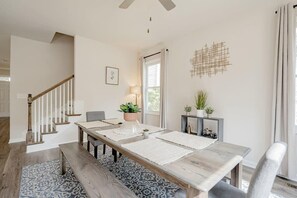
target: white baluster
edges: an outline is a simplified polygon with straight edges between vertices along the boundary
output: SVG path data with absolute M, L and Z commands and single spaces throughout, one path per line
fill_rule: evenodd
M 49 125 L 48 121 L 49 117 L 49 111 L 48 106 L 49 104 L 48 99 L 49 101 L 48 96 L 49 95 L 47 92 L 46 97 L 46 116 L 45 114 L 46 122 L 46 128 L 45 132 L 50 132 L 48 131 Z
M 71 90 L 72 84 L 71 80 L 70 78 L 69 85 L 69 93 L 70 91 L 69 98 L 69 113 L 72 114 L 72 98 L 71 96 L 72 92 L 72 88 Z
M 55 90 L 55 98 L 54 99 L 55 105 L 54 109 L 55 113 L 55 123 L 57 123 L 57 87 Z
M 50 94 L 50 114 L 51 112 L 50 121 L 50 132 L 54 131 L 53 130 L 53 101 L 52 94 L 53 96 L 53 91 L 51 91 Z
M 71 114 L 74 114 L 73 107 L 73 82 L 71 78 L 70 83 L 70 94 L 71 108 L 70 106 L 71 110 Z
M 63 98 L 63 108 L 62 106 L 63 112 L 63 119 L 65 123 L 66 120 L 66 106 L 65 108 L 66 105 L 65 100 L 66 96 L 65 83 L 61 86 L 63 86 L 63 96 L 62 94 Z
M 75 112 L 75 102 L 74 104 L 75 100 L 75 96 L 74 98 L 75 94 L 74 83 L 75 83 L 73 78 L 72 80 L 71 78 L 73 86 L 72 87 L 72 93 L 73 91 L 72 95 L 73 107 L 73 115 Z
M 71 82 L 67 81 L 67 106 L 66 110 L 67 108 L 67 113 L 70 114 L 70 109 L 69 104 L 70 106 L 70 101 L 69 92 L 70 94 L 69 89 L 69 83 Z
M 43 100 L 44 96 L 41 96 L 41 131 L 39 132 L 43 133 L 44 131 L 44 98 Z
M 59 112 L 60 122 L 62 122 L 62 116 L 61 112 L 62 108 L 61 109 L 62 103 L 62 89 L 61 91 L 62 86 L 60 86 L 59 89 Z
M 38 102 L 38 130 L 36 134 L 36 141 L 38 141 L 38 135 L 41 131 L 41 100 L 39 97 Z
M 36 133 L 37 129 L 37 112 L 36 105 L 36 101 L 33 101 L 33 105 L 34 111 L 33 115 L 34 119 L 34 133 Z

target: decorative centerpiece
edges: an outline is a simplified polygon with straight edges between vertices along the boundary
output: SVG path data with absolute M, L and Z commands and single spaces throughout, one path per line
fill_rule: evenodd
M 188 114 L 192 111 L 192 107 L 187 105 L 184 107 L 184 111 L 186 112 L 186 115 L 190 115 Z
M 140 112 L 140 107 L 139 109 L 138 105 L 134 105 L 134 104 L 130 102 L 125 104 L 120 105 L 120 109 L 119 111 L 124 113 L 124 120 L 127 121 L 137 121 L 138 116 L 138 112 Z
M 210 118 L 211 114 L 215 111 L 214 110 L 212 107 L 208 107 L 205 109 L 206 115 L 207 113 L 207 118 Z
M 214 139 L 217 139 L 217 134 L 210 129 L 209 128 L 205 128 L 202 133 L 202 136 Z
M 130 102 L 125 104 L 120 105 L 120 109 L 119 111 L 124 113 L 124 118 L 125 122 L 120 126 L 119 130 L 117 130 L 117 133 L 121 134 L 125 134 L 127 135 L 131 134 L 140 133 L 141 132 L 140 125 L 137 119 L 138 117 L 138 112 L 140 112 L 140 107 L 139 109 L 138 105 L 134 105 L 134 104 Z
M 195 99 L 195 106 L 197 110 L 197 117 L 204 117 L 204 110 L 206 106 L 207 94 L 205 91 L 199 91 L 196 96 Z

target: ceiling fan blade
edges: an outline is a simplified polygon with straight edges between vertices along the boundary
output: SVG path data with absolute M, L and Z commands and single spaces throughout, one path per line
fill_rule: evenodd
M 124 0 L 123 2 L 119 7 L 119 8 L 126 9 L 135 1 L 133 0 Z
M 173 2 L 172 0 L 159 0 L 159 1 L 167 11 L 169 11 L 176 7 L 176 6 Z

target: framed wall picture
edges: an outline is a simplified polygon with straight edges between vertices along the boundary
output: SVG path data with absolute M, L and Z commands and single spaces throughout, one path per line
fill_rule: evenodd
M 105 75 L 106 84 L 113 85 L 119 85 L 119 68 L 112 67 L 106 66 L 106 77 Z

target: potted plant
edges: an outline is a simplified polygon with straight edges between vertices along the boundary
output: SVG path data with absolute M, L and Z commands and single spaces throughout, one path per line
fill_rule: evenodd
M 207 94 L 205 91 L 199 91 L 195 97 L 195 106 L 197 110 L 197 117 L 204 117 L 204 110 L 206 106 Z
M 188 114 L 192 111 L 192 107 L 187 105 L 184 107 L 184 111 L 186 112 L 186 115 L 190 115 Z
M 205 110 L 206 113 L 208 118 L 210 117 L 210 116 L 214 111 L 215 110 L 211 107 L 207 107 Z
M 138 112 L 140 112 L 140 107 L 139 109 L 138 105 L 134 105 L 134 104 L 130 102 L 125 104 L 120 105 L 120 109 L 119 111 L 124 113 L 124 120 L 127 121 L 136 121 L 138 117 Z

